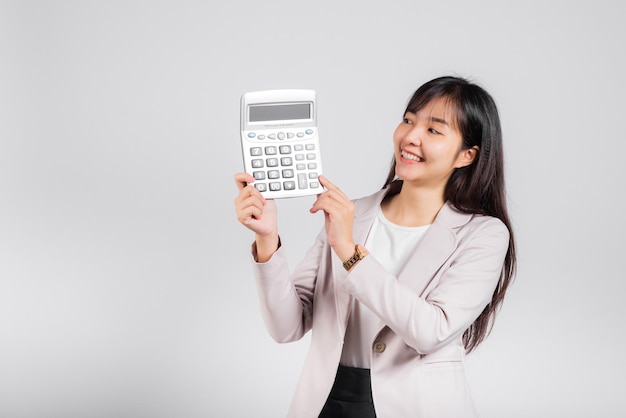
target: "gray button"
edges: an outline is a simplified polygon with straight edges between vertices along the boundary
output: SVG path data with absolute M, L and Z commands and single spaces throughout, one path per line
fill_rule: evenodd
M 281 190 L 281 186 L 280 182 L 271 182 L 269 185 L 270 191 L 277 191 Z
M 305 173 L 302 173 L 298 174 L 298 187 L 301 189 L 307 189 L 308 186 L 307 177 Z

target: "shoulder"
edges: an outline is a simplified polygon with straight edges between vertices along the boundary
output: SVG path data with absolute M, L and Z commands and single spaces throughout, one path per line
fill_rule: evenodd
M 460 211 L 448 202 L 443 206 L 438 215 L 435 222 L 440 224 L 458 237 L 475 237 L 479 236 L 489 239 L 501 239 L 508 242 L 509 236 L 509 231 L 505 224 L 499 219 L 495 217 L 486 215 L 467 213 Z
M 355 217 L 359 217 L 379 207 L 383 198 L 387 194 L 387 189 L 383 189 L 375 192 L 369 195 L 357 198 L 352 200 L 355 206 Z

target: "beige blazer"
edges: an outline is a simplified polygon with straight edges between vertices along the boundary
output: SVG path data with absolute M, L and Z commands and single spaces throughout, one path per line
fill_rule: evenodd
M 352 298 L 359 300 L 380 317 L 379 330 L 371 346 L 372 393 L 378 418 L 463 418 L 476 416 L 465 373 L 462 335 L 490 301 L 500 275 L 508 245 L 509 233 L 504 224 L 496 218 L 461 213 L 449 204 L 445 204 L 428 230 L 412 256 L 397 277 L 387 273 L 372 254 L 361 261 L 348 274 L 329 246 L 323 229 L 302 261 L 290 273 L 285 253 L 280 248 L 267 263 L 253 263 L 262 316 L 270 335 L 278 342 L 291 342 L 299 339 L 312 329 L 310 348 L 287 416 L 297 418 L 318 417 L 332 386 L 341 354 Z M 364 244 L 386 189 L 355 201 L 355 219 L 353 231 L 355 242 Z

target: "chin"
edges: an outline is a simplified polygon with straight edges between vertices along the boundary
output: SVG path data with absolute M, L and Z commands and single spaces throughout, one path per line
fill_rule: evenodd
M 398 168 L 396 165 L 396 177 L 402 180 L 408 181 L 413 180 L 419 178 L 419 174 L 418 176 L 414 171 L 414 169 L 406 167 L 402 168 Z

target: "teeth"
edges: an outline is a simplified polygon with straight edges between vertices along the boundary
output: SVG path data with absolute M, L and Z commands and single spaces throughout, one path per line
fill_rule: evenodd
M 413 154 L 411 154 L 403 150 L 402 152 L 401 150 L 401 154 L 403 158 L 419 162 L 422 161 L 423 161 L 423 159 Z

